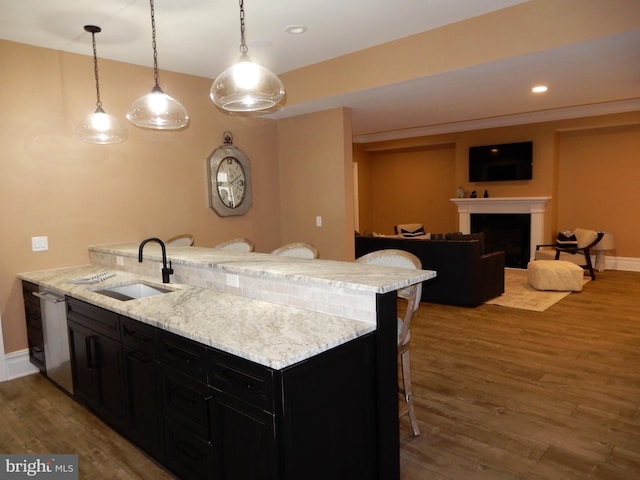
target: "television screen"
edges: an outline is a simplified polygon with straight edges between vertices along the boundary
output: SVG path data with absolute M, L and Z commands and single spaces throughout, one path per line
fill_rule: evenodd
M 532 142 L 525 142 L 495 145 L 477 146 L 469 147 L 469 182 L 475 182 L 501 181 L 520 180 L 528 180 L 532 179 Z

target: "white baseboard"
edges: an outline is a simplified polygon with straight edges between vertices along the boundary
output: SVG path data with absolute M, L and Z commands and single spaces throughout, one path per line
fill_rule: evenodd
M 14 352 L 5 355 L 5 360 L 7 372 L 7 379 L 10 380 L 39 372 L 39 369 L 29 362 L 29 353 L 28 349 L 18 351 Z
M 607 256 L 605 262 L 605 268 L 608 270 L 618 270 L 627 271 L 640 272 L 640 258 L 630 257 L 619 257 Z

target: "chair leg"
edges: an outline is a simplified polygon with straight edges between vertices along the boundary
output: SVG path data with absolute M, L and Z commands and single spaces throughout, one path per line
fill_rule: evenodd
M 586 263 L 586 265 L 589 272 L 592 280 L 595 280 L 595 274 L 590 255 L 590 252 L 586 251 L 584 252 Z
M 403 383 L 403 392 L 406 404 L 406 411 L 409 415 L 410 420 L 414 435 L 415 436 L 419 436 L 420 432 L 417 419 L 414 408 L 411 383 L 410 362 L 410 351 L 407 345 L 406 348 L 401 354 L 401 359 Z

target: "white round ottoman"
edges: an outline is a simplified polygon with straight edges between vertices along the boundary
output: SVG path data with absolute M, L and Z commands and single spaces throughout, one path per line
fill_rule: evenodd
M 573 291 L 581 291 L 583 286 L 583 280 L 584 272 L 583 268 L 571 262 L 559 260 L 537 260 L 528 263 L 527 272 L 529 285 L 538 290 Z

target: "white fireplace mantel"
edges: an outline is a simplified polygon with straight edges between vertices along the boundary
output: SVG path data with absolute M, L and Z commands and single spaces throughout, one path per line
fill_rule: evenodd
M 459 230 L 463 233 L 470 233 L 471 223 L 471 214 L 530 214 L 531 220 L 530 257 L 532 260 L 535 255 L 535 246 L 543 243 L 544 233 L 544 215 L 547 204 L 552 197 L 491 197 L 489 198 L 454 198 L 450 200 L 457 205 L 459 218 Z

